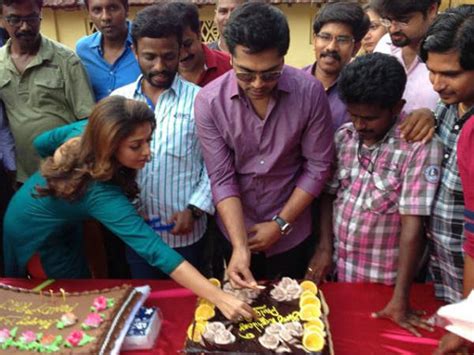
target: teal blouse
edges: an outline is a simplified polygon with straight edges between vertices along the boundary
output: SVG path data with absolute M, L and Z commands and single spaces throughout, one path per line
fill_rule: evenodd
M 117 185 L 96 181 L 91 183 L 86 192 L 81 198 L 72 202 L 54 197 L 40 197 L 36 195 L 35 185 L 45 186 L 46 182 L 39 172 L 29 178 L 11 200 L 5 216 L 4 227 L 5 272 L 8 277 L 26 277 L 26 263 L 38 251 L 44 269 L 49 278 L 79 278 L 88 276 L 87 262 L 84 253 L 82 233 L 79 227 L 82 221 L 92 218 L 97 220 L 103 224 L 132 248 L 150 264 L 169 274 L 183 261 L 182 257 L 165 243 L 145 222 Z M 69 139 L 81 134 L 88 122 L 81 121 L 40 134 L 35 140 L 34 145 L 42 157 L 52 155 L 57 147 Z

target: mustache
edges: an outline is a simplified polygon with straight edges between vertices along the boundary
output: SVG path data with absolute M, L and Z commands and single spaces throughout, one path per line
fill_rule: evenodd
M 401 31 L 396 31 L 398 32 L 390 33 L 390 35 L 395 36 L 397 36 L 406 37 L 405 33 L 404 33 Z
M 190 54 L 192 55 L 188 55 L 187 57 L 181 59 L 180 62 L 183 62 L 188 60 L 194 58 L 194 55 Z
M 329 51 L 331 52 L 325 52 L 321 54 L 321 58 L 328 57 L 330 57 L 339 61 L 341 61 L 341 57 L 340 56 L 337 52 L 333 51 Z
M 17 38 L 24 37 L 31 37 L 35 36 L 35 33 L 30 31 L 23 31 L 21 32 L 17 32 L 16 35 Z
M 163 76 L 167 76 L 169 77 L 173 75 L 172 71 L 164 70 L 162 71 L 154 71 L 149 73 L 148 76 L 150 78 L 161 75 Z

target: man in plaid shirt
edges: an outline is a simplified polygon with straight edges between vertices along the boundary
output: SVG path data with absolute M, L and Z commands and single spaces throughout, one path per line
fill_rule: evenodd
M 424 217 L 430 215 L 431 207 L 438 184 L 442 150 L 438 141 L 434 140 L 426 145 L 420 142 L 408 143 L 400 137 L 398 122 L 400 113 L 404 104 L 402 97 L 406 81 L 405 71 L 396 58 L 384 54 L 374 53 L 356 59 L 344 69 L 339 80 L 339 89 L 342 100 L 346 103 L 352 122 L 344 125 L 337 131 L 335 138 L 337 156 L 334 176 L 327 184 L 326 193 L 322 199 L 321 236 L 320 249 L 332 244 L 332 234 L 336 235 L 334 246 L 338 281 L 348 282 L 376 282 L 395 286 L 392 299 L 382 311 L 374 313 L 374 317 L 387 317 L 419 336 L 415 326 L 429 329 L 409 307 L 409 290 L 422 251 Z
M 450 9 L 438 17 L 428 30 L 427 35 L 422 44 L 420 55 L 427 65 L 434 90 L 440 94 L 441 100 L 435 111 L 438 122 L 437 132 L 444 146 L 440 186 L 435 198 L 429 229 L 429 237 L 431 250 L 430 267 L 434 282 L 436 296 L 450 303 L 460 301 L 463 293 L 463 271 L 464 259 L 463 250 L 464 200 L 457 158 L 457 143 L 463 126 L 470 120 L 474 112 L 474 5 L 465 5 L 454 9 Z

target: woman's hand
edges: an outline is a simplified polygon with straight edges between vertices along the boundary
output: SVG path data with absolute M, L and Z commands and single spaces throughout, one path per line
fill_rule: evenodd
M 244 319 L 254 319 L 257 317 L 255 311 L 246 303 L 240 300 L 234 296 L 219 290 L 219 295 L 217 296 L 216 305 L 226 318 L 230 320 L 236 321 L 240 321 Z

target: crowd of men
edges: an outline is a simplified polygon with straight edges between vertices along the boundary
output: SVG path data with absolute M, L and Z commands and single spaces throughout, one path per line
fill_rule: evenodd
M 232 283 L 244 287 L 252 286 L 256 279 L 271 279 L 283 276 L 351 282 L 376 282 L 394 286 L 393 297 L 383 310 L 374 313 L 374 317 L 388 317 L 419 336 L 418 328 L 431 328 L 410 308 L 409 291 L 413 280 L 433 279 L 436 296 L 447 302 L 458 302 L 474 286 L 472 264 L 474 258 L 472 212 L 467 209 L 465 226 L 465 195 L 458 166 L 458 153 L 471 154 L 467 142 L 459 152 L 457 144 L 463 127 L 474 114 L 474 5 L 465 5 L 439 13 L 439 0 L 372 0 L 365 10 L 355 2 L 343 1 L 328 3 L 316 15 L 313 25 L 315 62 L 300 70 L 284 64 L 290 37 L 287 19 L 279 9 L 265 3 L 230 0 L 216 0 L 215 21 L 221 34 L 218 40 L 205 46 L 201 41 L 198 7 L 189 2 L 173 2 L 145 7 L 129 22 L 127 0 L 89 0 L 84 3 L 97 32 L 77 41 L 76 53 L 40 34 L 42 0 L 4 0 L 2 7 L 5 28 L 10 38 L 0 50 L 0 98 L 3 103 L 0 120 L 1 198 L 3 212 L 14 189 L 39 168 L 39 158 L 31 143 L 39 133 L 88 117 L 95 102 L 110 95 L 120 95 L 147 103 L 155 111 L 157 126 L 151 145 L 153 158 L 139 174 L 140 211 L 164 240 L 198 268 L 214 275 L 223 264 Z M 126 259 L 132 278 L 161 278 L 166 277 L 130 249 L 118 244 L 109 244 L 106 252 L 120 264 Z M 365 38 L 382 25 L 387 32 L 374 48 L 359 54 Z M 446 339 L 440 352 L 461 344 L 460 339 Z M 470 160 L 459 154 L 469 172 Z M 367 15 L 368 10 L 377 14 L 377 21 Z

